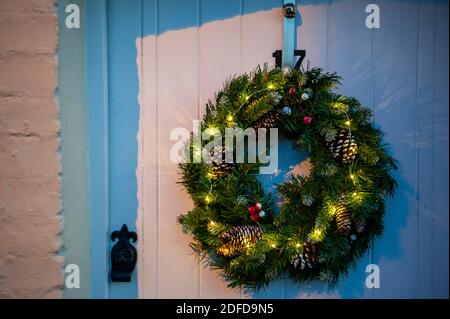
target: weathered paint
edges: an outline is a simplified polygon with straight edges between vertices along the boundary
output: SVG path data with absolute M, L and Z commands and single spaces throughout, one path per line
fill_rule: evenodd
M 141 31 L 142 1 L 135 1 L 109 0 L 107 6 L 107 26 L 108 84 L 109 129 L 109 216 L 110 232 L 120 229 L 123 224 L 129 225 L 130 231 L 134 229 L 138 204 L 137 197 L 137 186 L 135 173 L 137 165 L 138 144 L 137 140 L 139 117 L 139 107 L 138 103 L 139 83 L 137 75 L 139 68 L 136 62 L 136 57 L 140 55 L 133 39 L 141 37 Z M 110 283 L 110 298 L 137 298 L 137 285 L 136 272 L 134 272 L 131 283 Z M 141 246 L 141 236 L 136 245 Z
M 85 70 L 86 84 L 86 98 L 88 114 L 88 126 L 89 136 L 88 141 L 89 195 L 90 223 L 91 246 L 89 251 L 91 264 L 91 298 L 105 298 L 109 297 L 109 206 L 109 122 L 108 87 L 107 48 L 106 1 L 98 0 L 86 2 L 86 27 L 85 31 L 86 43 L 86 66 Z

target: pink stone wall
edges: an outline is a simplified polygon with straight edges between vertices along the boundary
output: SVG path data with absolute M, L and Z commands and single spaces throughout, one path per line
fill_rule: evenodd
M 0 298 L 58 298 L 62 296 L 63 273 L 62 268 L 62 257 L 59 256 L 61 227 L 60 223 L 61 199 L 59 141 L 59 125 L 57 100 L 55 96 L 57 81 L 56 73 L 57 21 L 55 0 L 0 0 L 0 7 Z

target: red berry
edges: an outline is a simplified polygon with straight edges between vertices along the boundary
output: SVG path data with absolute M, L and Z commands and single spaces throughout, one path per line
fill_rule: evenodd
M 260 214 L 253 214 L 255 215 L 250 215 L 251 220 L 255 222 L 257 222 L 262 218 L 258 215 Z
M 309 125 L 312 121 L 312 117 L 308 116 L 305 116 L 303 120 L 303 123 L 307 125 Z
M 289 90 L 289 95 L 294 96 L 296 93 L 296 89 L 293 87 L 292 86 Z
M 256 215 L 257 213 L 256 207 L 252 206 L 248 208 L 250 215 Z

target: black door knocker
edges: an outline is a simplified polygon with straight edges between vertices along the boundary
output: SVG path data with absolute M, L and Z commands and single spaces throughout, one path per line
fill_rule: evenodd
M 111 240 L 114 242 L 117 238 L 118 240 L 112 248 L 111 253 L 111 262 L 112 266 L 111 273 L 111 282 L 130 282 L 131 280 L 132 273 L 135 267 L 137 258 L 137 252 L 135 247 L 130 243 L 130 239 L 132 239 L 134 244 L 137 240 L 137 236 L 136 232 L 132 231 L 130 232 L 124 223 L 120 231 L 114 231 L 111 235 Z

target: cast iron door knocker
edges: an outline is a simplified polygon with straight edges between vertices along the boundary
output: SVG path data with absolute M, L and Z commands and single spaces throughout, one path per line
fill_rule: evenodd
M 133 231 L 130 232 L 124 223 L 120 231 L 114 231 L 111 235 L 111 239 L 113 242 L 117 239 L 119 240 L 113 245 L 111 252 L 111 262 L 112 266 L 111 273 L 111 282 L 130 282 L 131 280 L 132 273 L 136 264 L 137 256 L 137 252 L 135 247 L 129 242 L 131 238 L 134 244 L 137 240 L 137 234 Z

